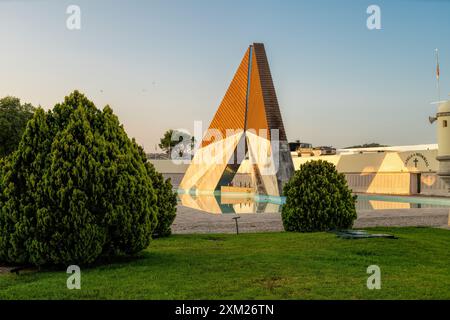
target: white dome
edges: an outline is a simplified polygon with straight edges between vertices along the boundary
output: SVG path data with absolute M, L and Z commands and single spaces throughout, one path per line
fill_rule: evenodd
M 438 109 L 438 113 L 449 112 L 450 112 L 450 100 L 447 101 L 440 104 Z

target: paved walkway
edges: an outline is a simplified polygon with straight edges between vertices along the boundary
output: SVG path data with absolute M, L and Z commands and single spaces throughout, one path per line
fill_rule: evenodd
M 353 228 L 358 228 L 382 226 L 423 226 L 449 228 L 449 209 L 439 208 L 425 208 L 421 209 L 399 209 L 377 210 L 362 210 L 358 212 L 358 217 Z M 231 214 L 210 214 L 197 210 L 182 206 L 178 206 L 177 216 L 173 224 L 172 229 L 174 234 L 199 233 L 236 233 L 235 221 L 231 218 L 237 215 Z M 262 213 L 258 214 L 240 214 L 239 227 L 239 232 L 269 232 L 284 231 L 282 224 L 280 213 Z

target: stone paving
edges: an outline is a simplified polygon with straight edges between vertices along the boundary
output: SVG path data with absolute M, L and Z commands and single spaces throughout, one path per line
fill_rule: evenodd
M 449 229 L 449 209 L 441 208 L 423 208 L 421 209 L 399 209 L 377 210 L 362 210 L 358 212 L 358 217 L 353 228 L 358 228 L 382 226 L 416 226 L 439 227 Z M 182 206 L 178 206 L 177 216 L 172 226 L 173 234 L 203 233 L 236 233 L 235 220 L 231 219 L 237 215 L 231 214 L 212 214 Z M 271 232 L 282 231 L 283 229 L 280 213 L 262 213 L 254 214 L 239 214 L 239 232 Z

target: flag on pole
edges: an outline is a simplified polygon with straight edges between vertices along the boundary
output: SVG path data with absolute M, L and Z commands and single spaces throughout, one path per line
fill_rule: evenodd
M 439 63 L 438 61 L 437 65 L 436 74 L 437 79 L 439 79 L 440 74 Z
M 437 85 L 438 97 L 438 101 L 440 101 L 440 95 L 441 97 L 440 88 L 440 82 L 439 78 L 440 76 L 439 59 L 439 53 L 437 48 L 435 49 L 436 55 L 436 75 Z
M 436 49 L 436 60 L 437 64 L 436 69 L 436 77 L 439 81 L 440 74 L 439 59 L 438 49 Z

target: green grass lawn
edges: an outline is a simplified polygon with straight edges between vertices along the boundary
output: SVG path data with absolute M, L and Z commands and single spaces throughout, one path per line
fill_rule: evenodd
M 450 299 L 450 230 L 419 228 L 378 228 L 373 231 L 394 233 L 400 239 L 370 239 L 350 240 L 340 239 L 330 233 L 269 233 L 230 235 L 178 235 L 153 241 L 149 248 L 135 259 L 89 268 L 82 268 L 81 290 L 67 290 L 66 285 L 67 275 L 64 271 L 32 271 L 19 274 L 0 274 L 0 299 Z M 381 268 L 382 290 L 367 290 L 367 267 L 374 264 Z

